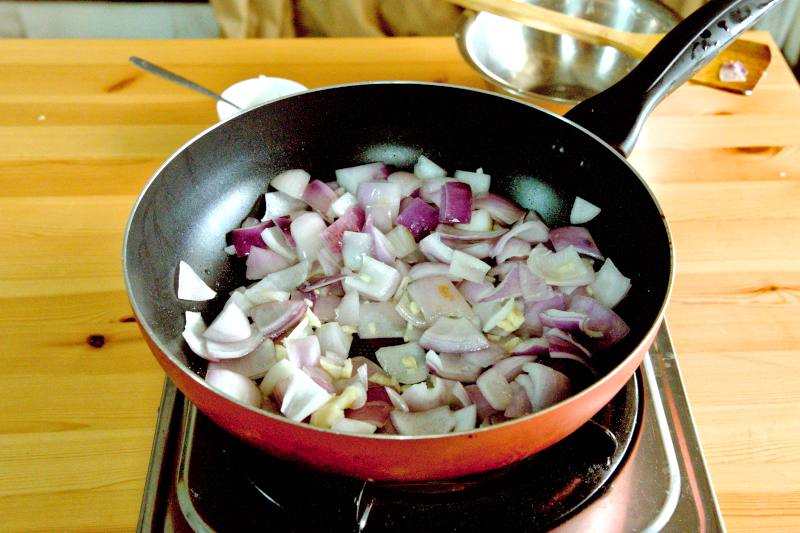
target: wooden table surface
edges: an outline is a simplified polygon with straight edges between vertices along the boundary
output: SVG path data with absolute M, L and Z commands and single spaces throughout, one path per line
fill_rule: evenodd
M 214 104 L 200 96 L 136 70 L 126 59 L 138 54 L 216 89 L 262 73 L 295 79 L 311 87 L 362 80 L 397 79 L 430 80 L 481 87 L 485 84 L 461 59 L 452 38 L 400 38 L 377 40 L 183 41 L 0 41 L 0 414 L 0 531 L 131 531 L 136 525 L 163 377 L 133 322 L 121 275 L 121 240 L 128 213 L 138 192 L 162 160 L 185 141 L 215 121 Z M 647 124 L 631 161 L 656 191 L 671 223 L 677 256 L 677 278 L 668 318 L 699 432 L 725 521 L 731 531 L 790 530 L 800 525 L 800 232 L 800 88 L 776 49 L 768 75 L 750 98 L 687 85 L 663 102 Z M 86 340 L 95 334 L 105 339 L 102 347 L 92 347 Z

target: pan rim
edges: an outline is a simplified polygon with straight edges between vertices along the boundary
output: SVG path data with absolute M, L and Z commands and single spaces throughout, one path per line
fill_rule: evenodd
M 348 83 L 321 87 L 276 99 L 254 107 L 210 126 L 194 136 L 173 152 L 156 170 L 141 190 L 132 206 L 126 223 L 122 246 L 122 269 L 128 300 L 140 326 L 147 336 L 165 357 L 198 385 L 211 393 L 255 414 L 308 431 L 317 431 L 325 434 L 355 439 L 417 442 L 427 440 L 456 439 L 488 431 L 503 429 L 515 425 L 522 425 L 556 410 L 580 401 L 613 378 L 621 367 L 627 364 L 650 344 L 648 340 L 663 322 L 672 293 L 675 275 L 675 254 L 671 230 L 663 210 L 651 188 L 629 161 L 601 138 L 586 128 L 556 113 L 515 97 L 487 90 L 454 84 L 409 80 L 382 80 Z M 174 356 L 154 333 L 148 322 L 144 320 L 132 291 L 132 286 L 128 270 L 128 250 L 130 230 L 143 199 L 153 184 L 167 166 L 190 146 L 210 132 L 228 122 L 262 107 L 309 93 L 315 93 L 355 87 L 385 85 L 408 85 L 450 89 L 472 92 L 510 101 L 549 115 L 579 130 L 599 143 L 625 164 L 645 189 L 661 216 L 669 249 L 669 274 L 664 298 L 654 321 L 630 353 L 601 378 L 579 392 L 547 408 L 528 415 L 489 426 L 462 432 L 416 436 L 376 434 L 354 434 L 321 428 L 300 422 L 245 404 L 210 386 L 185 364 Z

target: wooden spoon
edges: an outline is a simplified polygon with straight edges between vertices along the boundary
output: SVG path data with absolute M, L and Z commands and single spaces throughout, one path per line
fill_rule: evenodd
M 567 15 L 538 6 L 512 0 L 445 0 L 451 3 L 475 11 L 483 11 L 514 20 L 532 28 L 555 34 L 566 34 L 585 42 L 598 45 L 610 45 L 633 57 L 642 58 L 652 49 L 664 34 L 649 34 L 626 32 L 583 19 Z M 763 75 L 771 60 L 771 51 L 767 45 L 743 39 L 735 41 L 704 68 L 693 77 L 692 81 L 712 87 L 743 94 L 750 94 Z M 720 69 L 724 63 L 736 61 L 743 64 L 747 72 L 745 81 L 722 81 L 719 75 Z

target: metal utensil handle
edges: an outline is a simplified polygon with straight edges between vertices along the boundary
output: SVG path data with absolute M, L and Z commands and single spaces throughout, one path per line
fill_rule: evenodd
M 608 89 L 580 103 L 564 116 L 593 132 L 627 157 L 632 150 L 645 119 L 656 105 L 708 63 L 739 35 L 755 23 L 767 11 L 783 0 L 712 0 L 693 13 L 666 35 L 640 63 L 624 78 Z
M 237 109 L 243 109 L 217 93 L 202 86 L 177 74 L 136 56 L 131 56 L 129 59 L 132 64 L 146 71 L 196 91 L 209 97 L 227 104 Z

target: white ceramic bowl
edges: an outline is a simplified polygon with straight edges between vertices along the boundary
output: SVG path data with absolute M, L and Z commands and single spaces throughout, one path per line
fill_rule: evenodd
M 220 120 L 225 120 L 245 110 L 281 97 L 305 91 L 307 87 L 297 82 L 291 80 L 264 76 L 263 75 L 256 78 L 246 79 L 232 85 L 221 93 L 223 97 L 240 106 L 242 110 L 237 109 L 223 102 L 217 102 L 217 113 Z

